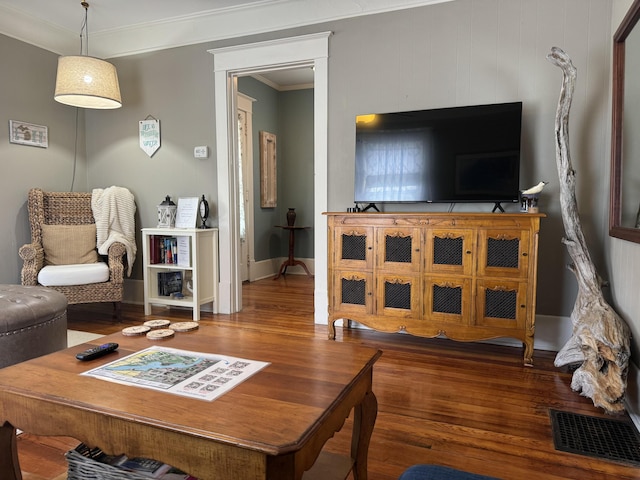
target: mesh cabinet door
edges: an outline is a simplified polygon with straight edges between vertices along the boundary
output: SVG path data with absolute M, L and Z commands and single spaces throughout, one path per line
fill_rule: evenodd
M 433 276 L 424 278 L 424 306 L 425 314 L 429 321 L 451 324 L 468 325 L 470 321 L 471 310 L 470 306 L 471 298 L 471 280 L 467 278 L 460 278 L 441 276 Z
M 377 229 L 377 243 L 376 248 L 377 254 L 376 267 L 385 270 L 392 270 L 406 272 L 418 272 L 420 268 L 421 254 L 421 235 L 419 229 L 411 227 L 391 227 Z
M 347 314 L 362 315 L 371 314 L 373 307 L 373 297 L 372 274 L 354 271 L 340 271 L 336 273 L 334 281 L 334 289 L 335 295 L 334 304 L 338 310 Z
M 526 283 L 516 281 L 482 280 L 477 280 L 476 325 L 521 329 L 525 327 L 527 309 L 526 300 Z
M 356 226 L 358 227 L 335 227 L 335 249 L 334 251 L 336 267 L 363 270 L 370 270 L 373 266 L 373 244 L 374 240 L 371 228 Z
M 415 275 L 405 275 L 385 274 L 383 273 L 376 276 L 376 314 L 395 317 L 409 317 L 418 318 L 420 311 L 420 283 L 419 276 Z
M 529 232 L 525 230 L 517 230 L 512 231 L 498 230 L 482 230 L 479 234 L 478 276 L 493 276 L 517 278 L 526 278 L 528 274 L 529 262 Z
M 466 229 L 438 229 L 434 228 L 427 231 L 426 252 L 426 271 L 430 273 L 436 273 L 462 275 L 471 275 L 473 267 L 473 231 Z

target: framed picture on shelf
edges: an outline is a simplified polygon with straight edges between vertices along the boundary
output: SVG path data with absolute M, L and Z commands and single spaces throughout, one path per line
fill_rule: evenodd
M 183 197 L 178 199 L 176 222 L 175 227 L 178 228 L 195 228 L 198 215 L 199 197 Z

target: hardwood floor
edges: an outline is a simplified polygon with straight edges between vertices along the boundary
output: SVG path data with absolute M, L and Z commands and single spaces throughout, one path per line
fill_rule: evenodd
M 423 339 L 401 334 L 386 334 L 359 329 L 345 330 L 339 328 L 336 341 L 360 343 L 381 348 L 384 353 L 374 368 L 374 391 L 378 399 L 379 412 L 369 451 L 369 480 L 395 480 L 410 464 L 433 463 L 509 480 L 530 479 L 640 479 L 640 469 L 594 458 L 561 452 L 554 450 L 549 413 L 550 408 L 605 417 L 589 400 L 570 390 L 571 374 L 553 367 L 554 352 L 535 351 L 534 366 L 530 368 L 522 366 L 522 349 L 478 343 L 460 343 L 442 339 Z M 275 332 L 286 335 L 327 337 L 326 326 L 313 324 L 313 278 L 288 275 L 276 281 L 268 279 L 244 286 L 243 312 L 230 315 L 203 314 L 202 322 L 213 322 L 238 328 Z M 63 454 L 78 443 L 75 439 L 38 437 L 24 434 L 19 437 L 19 454 L 25 480 L 49 480 L 63 478 L 66 466 Z M 69 306 L 69 328 L 107 334 L 152 318 L 191 319 L 190 310 L 156 308 L 151 317 L 144 317 L 141 306 L 123 305 L 123 324 L 112 323 L 110 305 Z M 327 445 L 326 450 L 337 453 L 349 452 L 351 420 Z

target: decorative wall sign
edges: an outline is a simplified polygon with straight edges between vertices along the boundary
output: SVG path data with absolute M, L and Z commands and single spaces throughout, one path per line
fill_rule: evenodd
M 23 145 L 34 146 L 44 148 L 48 148 L 48 127 L 14 120 L 9 120 L 9 142 Z
M 150 115 L 144 120 L 139 122 L 139 140 L 140 148 L 151 158 L 158 149 L 159 149 L 161 140 L 159 121 Z

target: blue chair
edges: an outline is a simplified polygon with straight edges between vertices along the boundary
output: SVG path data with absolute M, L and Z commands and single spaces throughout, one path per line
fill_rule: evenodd
M 499 480 L 496 478 L 462 471 L 447 467 L 436 465 L 428 465 L 415 465 L 410 467 L 402 473 L 398 480 Z

